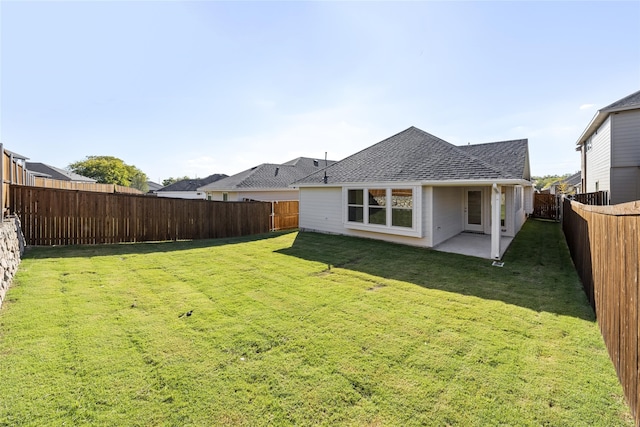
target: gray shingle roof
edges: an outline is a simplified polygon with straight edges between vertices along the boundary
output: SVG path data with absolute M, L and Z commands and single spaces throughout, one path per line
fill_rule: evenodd
M 149 180 L 147 181 L 146 181 L 150 192 L 157 191 L 163 187 L 162 185 Z
M 205 178 L 195 179 L 188 179 L 179 181 L 167 186 L 161 188 L 156 191 L 198 191 L 199 188 L 203 186 L 219 180 L 223 179 L 228 176 L 224 174 L 214 174 Z
M 567 184 L 573 186 L 577 185 L 581 183 L 581 172 L 576 172 L 576 173 L 566 178 L 566 179 L 562 181 Z
M 603 108 L 601 111 L 624 109 L 631 108 L 636 106 L 640 108 L 640 91 L 638 91 L 621 99 Z
M 474 156 L 483 160 L 502 170 L 507 171 L 515 176 L 529 180 L 530 178 L 528 168 L 528 139 L 522 139 L 518 140 L 513 140 L 463 146 L 457 147 L 467 154 Z
M 457 147 L 415 127 L 411 127 L 399 133 L 340 161 L 326 169 L 328 184 L 372 182 L 393 182 L 496 179 L 523 179 L 528 166 L 527 140 L 522 140 Z M 323 182 L 324 172 L 317 172 L 294 183 L 295 185 L 306 184 L 317 184 Z
M 40 176 L 64 181 L 83 182 L 95 183 L 98 182 L 94 179 L 77 174 L 73 172 L 42 163 L 36 162 L 26 162 L 25 164 L 27 170 L 35 173 Z
M 247 189 L 285 189 L 293 182 L 315 172 L 324 169 L 325 164 L 325 160 L 320 160 L 304 157 L 300 157 L 281 164 L 275 164 L 265 163 L 226 178 L 204 186 L 199 189 L 203 191 L 228 191 Z M 331 165 L 336 162 L 328 159 L 327 164 Z

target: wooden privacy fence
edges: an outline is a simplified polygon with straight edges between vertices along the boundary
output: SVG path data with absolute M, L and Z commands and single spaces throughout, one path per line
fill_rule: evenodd
M 0 142 L 0 154 L 3 159 L 0 159 L 0 202 L 2 205 L 0 211 L 0 220 L 4 215 L 5 211 L 9 205 L 10 184 L 14 184 L 25 185 L 32 184 L 33 177 L 26 171 L 24 164 L 26 157 L 20 155 L 5 149 Z
M 275 201 L 270 203 L 272 207 L 271 222 L 271 231 L 293 229 L 298 228 L 299 222 L 299 201 Z
M 534 193 L 534 208 L 532 216 L 538 218 L 556 220 L 558 220 L 560 216 L 560 211 L 559 196 L 557 195 L 545 193 Z
M 235 237 L 269 232 L 271 204 L 263 202 L 220 202 L 152 197 L 141 195 L 130 195 L 64 190 L 11 185 L 10 209 L 20 217 L 27 245 L 58 245 L 111 243 Z
M 62 189 L 110 193 L 139 194 L 143 194 L 141 191 L 134 188 L 111 184 L 104 184 L 88 182 L 72 182 L 40 177 L 35 177 L 33 185 L 38 187 Z
M 597 191 L 599 192 L 584 193 L 573 195 L 573 200 L 586 205 L 596 205 L 600 206 L 609 204 L 608 196 L 608 192 L 604 191 Z
M 574 201 L 564 200 L 563 228 L 572 258 L 594 311 L 603 337 L 636 423 L 640 426 L 640 280 L 640 201 L 610 206 L 587 206 Z

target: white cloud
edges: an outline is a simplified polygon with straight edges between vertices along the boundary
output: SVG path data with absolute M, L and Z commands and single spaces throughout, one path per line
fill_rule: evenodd
M 579 107 L 580 110 L 585 110 L 590 109 L 596 105 L 594 104 L 584 104 Z

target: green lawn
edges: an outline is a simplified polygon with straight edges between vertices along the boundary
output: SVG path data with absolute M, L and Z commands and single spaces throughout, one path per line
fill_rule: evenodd
M 248 425 L 460 426 L 527 425 L 536 426 L 633 425 L 612 365 L 570 259 L 558 224 L 529 220 L 505 256 L 504 268 L 492 267 L 490 261 L 374 241 L 309 233 L 284 233 L 250 238 L 188 242 L 81 247 L 34 248 L 27 252 L 0 314 L 0 425 L 171 425 Z M 193 315 L 178 317 L 191 309 Z

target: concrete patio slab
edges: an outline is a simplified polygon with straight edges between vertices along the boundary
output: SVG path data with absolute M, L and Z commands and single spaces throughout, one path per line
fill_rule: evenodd
M 432 249 L 440 251 L 459 254 L 489 259 L 491 259 L 491 236 L 484 234 L 463 232 L 436 246 Z M 500 244 L 500 259 L 502 257 L 514 238 L 502 236 Z

